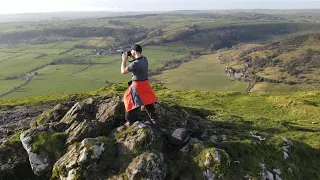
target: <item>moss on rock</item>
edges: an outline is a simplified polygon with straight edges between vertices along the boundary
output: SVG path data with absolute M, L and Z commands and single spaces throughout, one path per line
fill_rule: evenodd
M 65 143 L 68 136 L 68 133 L 62 132 L 64 133 L 56 133 L 46 132 L 42 132 L 33 137 L 32 150 L 35 153 L 39 153 L 43 151 L 48 155 L 51 160 L 56 160 L 62 156 L 65 153 L 66 147 Z
M 34 127 L 47 124 L 51 122 L 56 122 L 60 120 L 68 110 L 69 108 L 69 107 L 60 103 L 53 108 L 47 110 L 42 113 L 37 119 L 32 121 L 30 124 L 31 127 Z

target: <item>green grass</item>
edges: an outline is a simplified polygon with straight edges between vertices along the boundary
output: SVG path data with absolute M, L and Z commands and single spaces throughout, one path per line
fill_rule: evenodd
M 12 80 L 0 80 L 0 94 L 8 91 L 14 88 L 15 87 L 16 87 L 23 83 L 25 81 L 22 79 L 16 79 Z
M 59 48 L 63 49 L 67 49 L 71 48 L 76 45 L 85 44 L 83 43 L 87 42 L 88 39 L 76 39 L 73 41 L 64 41 L 61 43 L 60 43 L 53 48 L 59 49 Z
M 155 93 L 160 97 L 160 101 L 208 111 L 215 116 L 215 121 L 225 123 L 245 124 L 247 121 L 251 123 L 252 130 L 259 131 L 259 133 L 265 133 L 266 136 L 273 136 L 275 132 L 279 136 L 289 137 L 301 142 L 305 143 L 314 148 L 320 148 L 320 136 L 318 136 L 320 128 L 319 124 L 312 125 L 312 122 L 317 122 L 317 118 L 320 114 L 319 104 L 320 104 L 320 91 L 301 92 L 281 94 L 266 95 L 253 93 L 251 94 L 233 93 L 229 92 L 223 93 L 216 93 L 209 91 L 177 91 L 166 89 L 168 90 L 159 90 Z M 301 138 L 297 133 L 304 134 L 304 136 L 311 138 Z M 280 125 L 278 121 L 285 121 L 284 125 Z M 247 130 L 243 129 L 237 129 L 240 133 Z M 231 129 L 226 131 L 232 133 L 236 133 Z M 249 134 L 241 134 L 243 135 L 247 136 Z
M 48 63 L 52 61 L 52 58 L 48 57 L 42 58 L 44 59 L 36 59 L 35 57 L 39 56 L 36 54 L 26 54 L 13 59 L 12 59 L 0 62 L 0 78 L 4 78 L 10 76 L 15 76 L 23 74 L 37 67 Z
M 269 94 L 276 93 L 285 93 L 302 91 L 317 90 L 314 86 L 305 84 L 287 85 L 285 84 L 277 84 L 265 82 L 261 82 L 263 83 L 257 83 L 251 91 L 251 92 L 258 93 L 265 93 Z
M 6 99 L 27 97 L 39 95 L 46 95 L 58 93 L 63 93 L 76 92 L 91 91 L 100 87 L 104 85 L 104 76 L 97 76 L 91 75 L 85 78 L 81 78 L 76 75 L 72 76 L 69 74 L 77 72 L 81 70 L 88 65 L 55 65 L 53 66 L 49 66 L 38 71 L 39 76 L 34 77 L 32 81 L 27 85 L 20 89 L 19 89 L 13 93 L 3 97 Z
M 75 49 L 65 54 L 77 56 L 87 54 L 92 54 L 93 52 L 93 50 L 91 49 Z
M 62 49 L 48 48 L 36 48 L 34 49 L 25 49 L 21 52 L 26 53 L 33 53 L 42 54 L 40 53 L 52 55 L 57 55 L 62 52 L 66 51 L 66 49 Z
M 164 46 L 148 46 L 143 49 L 143 55 L 144 55 L 148 58 L 149 64 L 149 69 L 155 69 L 164 65 L 163 63 L 168 60 L 177 59 L 179 59 L 184 57 L 188 54 L 187 53 L 185 50 L 181 50 L 178 48 L 172 48 Z
M 8 52 L 3 52 L 1 48 L 0 50 L 0 61 L 3 59 L 7 58 L 15 54 Z
M 246 88 L 248 84 L 244 82 L 235 82 L 230 80 L 225 73 L 222 67 L 220 67 L 217 53 L 213 55 L 209 55 L 201 56 L 200 58 L 192 60 L 191 62 L 185 63 L 175 69 L 165 71 L 160 75 L 154 76 L 154 78 L 162 82 L 166 86 L 173 89 L 182 90 L 190 90 L 194 89 L 199 90 L 222 91 L 239 91 L 243 92 Z
M 10 55 L 8 52 L 7 56 L 4 56 L 0 58 L 0 63 L 7 61 L 7 60 L 16 58 L 24 55 L 26 53 L 22 53 L 19 49 L 19 52 L 18 50 L 15 52 L 11 52 L 10 50 Z
M 42 49 L 51 49 L 51 47 L 56 45 L 60 43 L 60 41 L 58 41 L 54 43 L 37 44 L 23 44 L 19 46 L 20 48 L 33 50 Z
M 121 61 L 121 57 L 120 54 L 115 55 L 101 56 L 94 56 L 96 55 L 90 56 L 92 62 L 95 63 L 111 63 L 115 61 L 119 61 L 119 62 Z

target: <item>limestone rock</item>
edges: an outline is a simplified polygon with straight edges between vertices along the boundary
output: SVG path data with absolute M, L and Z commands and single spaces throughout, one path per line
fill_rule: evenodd
M 65 141 L 68 134 L 60 133 L 55 131 L 54 127 L 50 126 L 38 126 L 40 127 L 32 128 L 20 134 L 20 139 L 24 149 L 27 151 L 31 167 L 34 173 L 39 176 L 50 176 L 51 170 L 54 163 L 64 152 L 65 146 Z
M 46 132 L 48 130 L 48 126 L 41 126 L 36 128 L 30 129 L 26 131 L 21 134 L 20 139 L 24 148 L 27 152 L 28 154 L 31 167 L 34 173 L 39 176 L 42 175 L 50 170 L 49 163 L 48 155 L 44 154 L 43 154 L 40 156 L 33 152 L 32 145 L 33 141 L 33 137 L 42 132 Z
M 222 177 L 229 166 L 230 166 L 231 160 L 229 156 L 224 150 L 212 147 L 206 147 L 203 143 L 203 142 L 195 138 L 191 138 L 189 142 L 183 147 L 180 150 L 184 156 L 183 156 L 187 162 L 184 166 L 188 166 L 188 162 L 197 162 L 198 166 L 203 167 L 203 170 L 201 175 L 204 179 L 209 180 L 218 178 Z M 193 179 L 198 178 L 200 177 L 194 174 L 187 173 L 186 177 L 183 177 L 187 179 Z
M 98 121 L 102 122 L 106 122 L 114 119 L 115 118 L 119 118 L 119 119 L 123 118 L 122 108 L 124 108 L 121 102 L 121 98 L 118 96 L 113 96 L 115 97 L 100 100 L 99 102 L 98 100 L 97 106 L 95 112 L 95 117 Z
M 265 165 L 261 163 L 260 165 L 262 169 L 261 176 L 261 178 L 259 179 L 264 180 L 274 180 L 274 175 L 266 169 Z
M 212 172 L 213 176 L 211 177 L 221 177 L 224 173 L 227 167 L 229 167 L 231 162 L 229 155 L 223 150 L 222 149 L 210 148 L 204 150 L 206 155 L 205 156 L 204 166 L 207 168 L 207 172 Z
M 67 140 L 67 144 L 69 144 L 69 145 L 75 142 L 81 142 L 83 139 L 88 138 L 94 138 L 99 136 L 104 135 L 107 128 L 104 123 L 97 121 L 88 121 L 80 122 L 76 121 L 65 131 L 70 134 L 69 135 Z
M 89 98 L 84 100 L 80 102 L 77 102 L 65 115 L 62 119 L 61 122 L 72 123 L 72 121 L 76 120 L 81 122 L 85 120 L 97 120 L 101 122 L 105 122 L 108 121 L 113 118 L 119 116 L 119 118 L 122 114 L 121 109 L 121 100 L 119 96 L 112 96 L 114 97 L 109 97 Z
M 65 104 L 60 104 L 59 102 L 54 108 L 50 109 L 49 109 L 45 111 L 34 121 L 34 125 L 38 126 L 43 125 L 54 122 L 58 122 L 62 119 L 65 114 L 69 109 L 70 108 L 69 106 Z
M 209 180 L 214 180 L 215 179 L 215 175 L 214 172 L 213 174 L 211 170 L 207 169 L 207 170 L 203 172 L 203 175 L 204 179 Z
M 279 175 L 281 174 L 281 170 L 279 169 L 273 169 L 273 172 Z
M 277 173 L 275 176 L 275 180 L 282 180 L 282 179 Z
M 283 146 L 282 147 L 284 155 L 284 158 L 285 160 L 288 159 L 293 147 L 293 143 L 290 139 L 286 138 L 282 138 L 284 142 Z
M 106 138 L 86 138 L 80 143 L 76 143 L 70 146 L 68 152 L 57 161 L 54 165 L 53 170 L 53 174 L 51 179 L 72 179 L 76 177 L 86 179 L 98 179 L 107 175 L 107 167 L 112 164 L 112 161 L 115 156 L 115 152 L 114 143 L 110 140 Z
M 136 122 L 131 126 L 123 126 L 116 129 L 111 135 L 111 137 L 115 137 L 117 150 L 118 155 L 123 155 L 131 151 L 136 148 L 140 148 L 138 147 L 143 146 L 145 147 L 149 145 L 156 140 L 159 136 L 154 132 L 152 128 L 140 128 L 136 125 L 140 122 Z
M 137 180 L 146 179 L 161 180 L 165 179 L 167 172 L 167 166 L 164 162 L 164 158 L 162 154 L 160 153 L 144 152 L 146 153 L 144 153 L 137 157 L 131 162 L 126 170 L 126 173 L 129 180 Z
M 88 122 L 97 121 L 104 124 L 106 128 L 105 131 L 111 130 L 117 126 L 123 118 L 124 113 L 120 97 L 118 96 L 114 96 L 112 97 L 107 97 L 89 98 L 75 104 L 65 115 L 60 122 L 69 124 L 69 126 L 74 125 L 75 122 L 81 123 L 82 122 Z
M 11 172 L 17 167 L 28 162 L 28 155 L 24 149 L 21 143 L 11 143 L 8 141 L 7 141 L 0 145 L 0 179 L 2 179 L 2 175 L 3 176 Z
M 61 122 L 67 123 L 68 124 L 72 124 L 72 122 L 76 120 L 82 122 L 80 121 L 84 121 L 84 119 L 93 119 L 94 105 L 93 103 L 95 102 L 94 99 L 90 98 L 87 99 L 81 102 L 77 102 L 65 115 L 62 119 Z

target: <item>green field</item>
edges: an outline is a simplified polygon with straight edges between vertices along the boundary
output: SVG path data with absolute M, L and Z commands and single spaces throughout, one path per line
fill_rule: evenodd
M 25 81 L 21 79 L 9 80 L 2 80 L 1 78 L 0 83 L 0 93 L 3 93 L 8 91 L 18 86 L 24 82 Z
M 48 63 L 52 61 L 52 59 L 47 57 L 42 59 L 38 59 L 34 58 L 39 55 L 35 54 L 26 54 L 13 59 L 12 59 L 0 62 L 0 78 L 2 79 L 9 76 L 14 76 L 21 75 L 30 71 L 37 67 Z
M 39 75 L 34 77 L 30 83 L 10 94 L 1 98 L 4 99 L 11 99 L 27 97 L 39 95 L 46 95 L 67 92 L 84 92 L 98 89 L 106 84 L 106 81 L 118 83 L 121 82 L 126 82 L 130 80 L 131 74 L 123 75 L 120 72 L 121 58 L 120 54 L 104 56 L 89 55 L 91 50 L 76 49 L 67 53 L 70 55 L 77 53 L 76 55 L 89 54 L 88 58 L 90 58 L 93 65 L 87 64 L 81 65 L 71 64 L 50 65 L 36 71 Z M 19 58 L 1 63 L 2 72 L 8 72 L 6 73 L 0 74 L 2 78 L 15 75 L 16 74 L 21 74 L 25 71 L 46 63 L 52 62 L 52 61 L 59 56 L 52 55 L 43 57 L 39 59 L 35 59 L 33 54 L 29 55 L 26 55 Z M 150 46 L 144 48 L 144 54 L 149 60 L 149 65 L 151 70 L 161 67 L 166 60 L 180 58 L 186 56 L 187 52 L 180 48 L 161 46 Z M 5 82 L 9 85 L 2 87 L 0 93 L 7 91 L 17 83 L 11 80 Z M 8 71 L 5 69 L 11 69 L 18 64 L 21 64 L 25 62 L 25 66 L 19 66 L 22 68 L 14 68 L 16 71 Z
M 213 55 L 206 55 L 187 63 L 182 64 L 179 68 L 165 71 L 160 75 L 154 76 L 154 78 L 164 83 L 164 85 L 170 88 L 180 90 L 190 90 L 194 89 L 198 90 L 217 91 L 238 91 L 243 92 L 247 87 L 248 83 L 231 81 L 227 76 L 222 67 L 220 67 L 217 53 Z

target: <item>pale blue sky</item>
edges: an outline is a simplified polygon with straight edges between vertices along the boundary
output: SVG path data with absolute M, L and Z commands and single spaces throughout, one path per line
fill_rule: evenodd
M 302 1 L 304 0 L 0 0 L 1 5 L 0 8 L 0 14 L 13 13 L 38 12 L 67 11 L 93 11 L 97 10 L 114 11 L 160 11 L 183 10 L 192 10 L 225 9 L 320 9 L 320 0 Z

